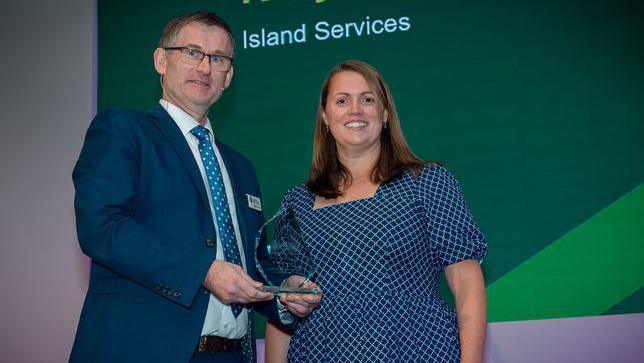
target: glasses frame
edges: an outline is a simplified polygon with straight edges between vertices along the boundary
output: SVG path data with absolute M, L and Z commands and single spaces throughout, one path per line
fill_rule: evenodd
M 162 47 L 162 49 L 166 50 L 177 50 L 184 54 L 184 51 L 192 51 L 196 52 L 201 55 L 199 61 L 200 64 L 207 55 L 208 61 L 212 67 L 212 57 L 221 57 L 229 60 L 230 64 L 227 69 L 219 71 L 224 72 L 228 72 L 232 66 L 234 62 L 233 58 L 219 53 L 213 54 L 209 54 L 199 49 L 191 47 L 183 46 L 177 47 Z

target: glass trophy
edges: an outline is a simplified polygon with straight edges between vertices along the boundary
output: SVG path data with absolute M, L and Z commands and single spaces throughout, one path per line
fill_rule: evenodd
M 315 269 L 311 255 L 304 239 L 293 209 L 289 208 L 279 211 L 266 222 L 259 230 L 255 239 L 256 249 L 256 267 L 268 285 L 258 287 L 261 292 L 270 292 L 276 295 L 287 293 L 312 294 L 320 294 L 319 289 L 303 287 L 306 283 L 312 279 L 315 273 Z M 272 240 L 267 236 L 273 236 Z

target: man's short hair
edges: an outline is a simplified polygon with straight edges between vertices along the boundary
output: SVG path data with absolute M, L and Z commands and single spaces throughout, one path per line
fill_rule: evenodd
M 221 28 L 227 32 L 231 46 L 231 52 L 230 56 L 234 58 L 235 54 L 235 42 L 230 27 L 227 22 L 214 13 L 205 11 L 198 11 L 179 16 L 170 21 L 165 27 L 161 36 L 158 46 L 162 48 L 167 47 L 175 46 L 174 42 L 175 42 L 181 30 L 190 23 L 197 23 L 209 26 L 216 26 Z

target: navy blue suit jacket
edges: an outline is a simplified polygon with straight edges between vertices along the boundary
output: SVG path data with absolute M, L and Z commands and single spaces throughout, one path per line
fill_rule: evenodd
M 166 111 L 159 104 L 149 113 L 113 108 L 98 114 L 89 127 L 81 153 L 74 170 L 76 224 L 79 242 L 83 252 L 92 259 L 89 286 L 69 362 L 173 362 L 188 362 L 196 347 L 203 325 L 209 297 L 202 283 L 216 255 L 216 234 L 203 180 L 185 137 Z M 261 197 L 255 170 L 249 161 L 229 146 L 216 142 L 230 177 L 233 188 L 239 228 L 244 245 L 247 269 L 250 276 L 258 279 L 254 259 L 254 238 L 263 220 L 262 213 L 249 208 L 245 194 Z M 253 306 L 273 319 L 277 318 L 274 302 Z M 254 345 L 251 314 L 248 341 Z

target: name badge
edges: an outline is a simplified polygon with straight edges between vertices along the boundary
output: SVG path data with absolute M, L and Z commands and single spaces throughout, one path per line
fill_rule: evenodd
M 262 212 L 261 199 L 257 197 L 252 195 L 246 194 L 249 208 L 250 208 L 259 212 Z

